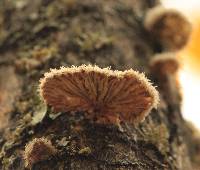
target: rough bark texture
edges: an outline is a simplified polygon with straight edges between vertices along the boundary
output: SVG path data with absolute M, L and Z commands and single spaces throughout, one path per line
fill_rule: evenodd
M 160 85 L 149 72 L 148 62 L 154 54 L 162 51 L 159 45 L 153 42 L 151 35 L 147 33 L 143 27 L 143 19 L 147 10 L 160 2 L 153 0 L 62 0 L 53 0 L 15 1 L 1 0 L 0 5 L 0 106 L 0 115 L 2 127 L 7 127 L 2 130 L 0 138 L 0 169 L 12 170 L 24 170 L 23 152 L 25 144 L 35 137 L 48 137 L 59 152 L 48 160 L 35 164 L 31 169 L 40 170 L 59 170 L 63 169 L 78 170 L 159 170 L 163 169 L 168 170 L 192 170 L 192 162 L 196 151 L 194 148 L 196 139 L 192 139 L 191 130 L 181 116 L 180 105 L 181 101 L 177 87 L 175 91 L 167 90 L 168 95 L 159 87 Z M 58 68 L 62 66 L 80 65 L 89 63 L 96 64 L 102 67 L 111 66 L 112 69 L 124 70 L 130 68 L 144 72 L 157 85 L 160 90 L 161 101 L 158 109 L 152 111 L 145 121 L 137 126 L 123 123 L 121 129 L 113 125 L 101 125 L 92 123 L 85 120 L 82 112 L 72 115 L 68 113 L 54 114 L 52 110 L 44 105 L 40 99 L 37 89 L 39 81 L 43 74 L 51 68 Z M 5 123 L 9 118 L 9 124 Z M 173 100 L 167 98 L 172 96 Z

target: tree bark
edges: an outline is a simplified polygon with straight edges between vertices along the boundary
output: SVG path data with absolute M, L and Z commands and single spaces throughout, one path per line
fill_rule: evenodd
M 136 126 L 123 122 L 121 129 L 113 125 L 101 125 L 90 122 L 84 119 L 83 113 L 77 113 L 73 115 L 65 113 L 54 114 L 52 110 L 43 104 L 37 91 L 39 80 L 49 68 L 58 68 L 62 66 L 67 66 L 85 64 L 95 64 L 101 67 L 111 66 L 112 69 L 123 70 L 131 68 L 143 72 L 153 81 L 154 79 L 149 70 L 149 61 L 154 54 L 163 51 L 160 47 L 152 41 L 151 36 L 143 27 L 143 19 L 148 9 L 159 4 L 157 0 L 86 0 L 82 1 L 76 0 L 55 0 L 15 1 L 1 0 L 0 5 L 0 78 L 5 86 L 0 86 L 0 98 L 6 105 L 0 104 L 3 109 L 0 114 L 2 129 L 0 140 L 0 169 L 24 170 L 23 152 L 26 143 L 37 137 L 47 137 L 59 151 L 56 155 L 34 165 L 31 169 L 40 170 L 65 170 L 143 170 L 192 170 L 192 156 L 195 152 L 189 127 L 182 117 L 180 109 L 181 98 L 170 101 L 162 97 L 164 92 L 160 91 L 161 100 L 158 109 L 151 112 L 144 122 Z M 154 85 L 160 86 L 155 80 Z M 176 93 L 171 95 L 179 94 L 178 87 Z

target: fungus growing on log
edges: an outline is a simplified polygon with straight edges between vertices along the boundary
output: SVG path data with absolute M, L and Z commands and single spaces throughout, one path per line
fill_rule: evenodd
M 52 106 L 55 111 L 65 112 L 72 111 L 82 111 L 86 113 L 86 117 L 90 119 L 95 120 L 100 123 L 110 123 L 117 124 L 121 121 L 136 123 L 142 122 L 152 109 L 156 107 L 159 99 L 157 90 L 153 87 L 149 81 L 144 75 L 133 70 L 132 69 L 124 71 L 113 71 L 108 68 L 100 68 L 97 66 L 87 65 L 82 65 L 78 67 L 73 66 L 68 68 L 62 67 L 59 69 L 51 69 L 50 73 L 45 73 L 44 78 L 40 82 L 40 93 L 44 100 L 48 105 Z
M 168 50 L 173 51 L 178 50 L 185 46 L 189 39 L 191 32 L 192 29 L 191 24 L 184 15 L 183 15 L 178 11 L 174 9 L 167 9 L 161 6 L 157 6 L 149 10 L 146 15 L 144 21 L 144 25 L 147 30 L 148 31 L 152 34 L 158 43 L 160 43 L 162 47 L 166 50 Z
M 150 62 L 150 66 L 151 72 L 155 74 L 156 75 L 160 76 L 161 75 L 174 74 L 178 71 L 179 67 L 179 65 L 180 65 L 175 53 L 165 52 L 167 53 L 156 54 L 152 59 Z
M 150 64 L 150 69 L 152 74 L 156 79 L 158 84 L 158 88 L 163 91 L 162 92 L 162 93 L 166 100 L 170 102 L 171 103 L 175 103 L 180 100 L 181 97 L 177 89 L 179 89 L 179 82 L 178 84 L 176 73 L 177 73 L 180 66 L 180 64 L 177 58 L 176 59 L 176 55 L 177 54 L 168 52 L 166 53 L 157 54 L 151 59 Z
M 31 141 L 25 146 L 24 157 L 25 162 L 25 166 L 30 168 L 31 167 L 36 163 L 47 159 L 51 156 L 56 154 L 56 150 L 55 148 L 49 140 L 43 137 L 44 138 L 36 138 Z

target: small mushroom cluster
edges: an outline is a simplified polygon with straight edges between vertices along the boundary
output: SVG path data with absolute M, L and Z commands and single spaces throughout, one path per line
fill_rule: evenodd
M 152 40 L 153 43 L 158 44 L 161 48 L 162 53 L 155 54 L 151 59 L 150 64 L 150 70 L 158 85 L 159 90 L 162 91 L 162 95 L 168 103 L 178 104 L 180 102 L 181 98 L 180 92 L 178 91 L 179 87 L 176 74 L 178 71 L 180 64 L 177 58 L 176 52 L 182 49 L 186 45 L 189 40 L 192 30 L 192 25 L 185 16 L 178 11 L 174 9 L 168 9 L 160 5 L 158 5 L 148 10 L 145 16 L 144 21 L 144 26 Z M 157 49 L 157 52 L 160 52 L 160 49 Z

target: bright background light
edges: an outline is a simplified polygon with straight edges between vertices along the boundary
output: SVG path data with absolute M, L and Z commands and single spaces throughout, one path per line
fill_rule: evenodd
M 180 73 L 180 80 L 182 88 L 183 94 L 182 110 L 184 118 L 190 121 L 199 129 L 200 129 L 200 81 L 199 77 L 193 76 L 190 71 L 181 70 Z
M 193 24 L 193 30 L 194 30 L 190 41 L 186 48 L 180 52 L 180 54 L 183 65 L 179 73 L 179 77 L 182 88 L 183 98 L 182 107 L 182 111 L 184 118 L 192 122 L 196 127 L 200 129 L 200 0 L 162 0 L 163 4 L 167 7 L 172 7 L 177 9 L 183 12 Z
M 197 13 L 200 8 L 200 0 L 163 0 L 162 2 L 165 6 L 169 7 L 173 7 L 181 10 L 187 13 L 186 14 L 186 15 L 191 14 L 193 14 L 195 10 Z

